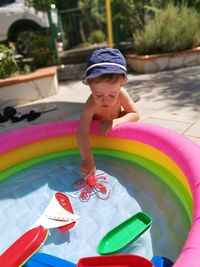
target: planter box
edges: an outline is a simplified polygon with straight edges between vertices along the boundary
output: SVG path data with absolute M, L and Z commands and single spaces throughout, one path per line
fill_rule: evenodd
M 53 66 L 54 67 L 50 67 L 39 69 L 32 73 L 24 75 L 20 75 L 10 78 L 4 79 L 0 79 L 0 96 L 1 106 L 9 106 L 7 105 L 15 106 L 47 97 L 53 95 L 57 94 L 58 90 L 57 67 Z
M 187 67 L 192 66 L 200 65 L 200 47 L 196 47 L 198 48 L 177 52 L 166 53 L 151 55 L 146 55 L 142 56 L 134 54 L 125 54 L 125 56 L 127 63 L 129 69 L 137 73 L 153 73 L 161 71 Z
M 71 80 L 83 80 L 85 75 L 86 65 L 86 63 L 79 63 L 75 64 L 71 64 L 63 65 L 62 66 L 58 68 L 58 80 L 61 82 Z

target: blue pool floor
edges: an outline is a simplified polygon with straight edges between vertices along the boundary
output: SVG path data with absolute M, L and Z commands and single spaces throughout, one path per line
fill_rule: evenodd
M 64 157 L 42 163 L 32 167 L 14 175 L 0 184 L 0 230 L 1 234 L 0 249 L 0 254 L 15 241 L 21 235 L 31 227 L 47 206 L 55 192 L 63 192 L 67 194 L 71 202 L 75 214 L 80 216 L 77 226 L 66 232 L 61 232 L 56 229 L 51 229 L 48 237 L 44 245 L 40 251 L 62 258 L 75 263 L 82 257 L 97 255 L 96 248 L 101 238 L 111 229 L 138 211 L 142 210 L 150 214 L 153 219 L 153 223 L 152 228 L 127 248 L 120 253 L 131 253 L 141 255 L 151 260 L 153 254 L 166 256 L 172 259 L 176 258 L 182 245 L 186 231 L 187 225 L 183 223 L 180 225 L 184 215 L 180 211 L 179 203 L 175 203 L 171 193 L 166 190 L 162 189 L 162 185 L 156 183 L 151 178 L 152 174 L 128 162 L 123 161 L 110 157 L 96 156 L 96 161 L 98 172 L 105 172 L 109 183 L 105 186 L 111 191 L 110 197 L 106 200 L 100 200 L 94 194 L 88 202 L 81 202 L 78 196 L 80 192 L 72 186 L 73 182 L 82 177 L 79 171 L 79 166 L 80 160 L 79 156 L 73 156 L 66 158 Z M 175 240 L 177 239 L 173 231 L 178 231 L 182 236 L 183 240 Z M 173 222 L 170 222 L 173 217 Z

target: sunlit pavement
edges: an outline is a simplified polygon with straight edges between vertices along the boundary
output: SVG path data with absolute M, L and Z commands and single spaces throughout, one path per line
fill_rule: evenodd
M 196 67 L 193 67 L 158 73 L 141 75 L 131 74 L 128 75 L 129 81 L 126 88 L 132 98 L 136 100 L 136 104 L 140 112 L 142 122 L 154 124 L 169 128 L 179 133 L 184 135 L 200 145 L 200 66 Z M 59 91 L 57 95 L 52 96 L 17 107 L 17 110 L 23 113 L 28 112 L 32 109 L 34 109 L 42 112 L 51 109 L 53 110 L 42 114 L 40 117 L 30 123 L 25 120 L 17 123 L 11 123 L 10 121 L 0 124 L 0 132 L 5 132 L 14 129 L 24 127 L 31 124 L 38 124 L 44 122 L 59 120 L 65 120 L 78 119 L 81 111 L 86 100 L 90 93 L 89 87 L 83 84 L 81 80 L 76 81 L 69 81 L 59 84 Z

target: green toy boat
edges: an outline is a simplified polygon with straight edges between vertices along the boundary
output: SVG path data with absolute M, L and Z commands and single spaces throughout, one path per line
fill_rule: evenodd
M 152 218 L 147 214 L 143 212 L 138 212 L 114 228 L 105 235 L 101 240 L 97 248 L 97 252 L 102 255 L 116 253 L 137 240 L 145 231 L 149 229 L 152 223 Z

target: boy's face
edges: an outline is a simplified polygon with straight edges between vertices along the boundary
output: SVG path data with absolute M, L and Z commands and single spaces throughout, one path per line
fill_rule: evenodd
M 112 106 L 116 104 L 118 100 L 121 86 L 122 86 L 122 81 L 123 80 L 119 79 L 114 83 L 112 83 L 105 81 L 104 81 L 97 83 L 92 83 L 90 84 L 90 88 L 92 93 L 93 99 L 97 105 L 101 107 L 102 108 L 107 109 Z

